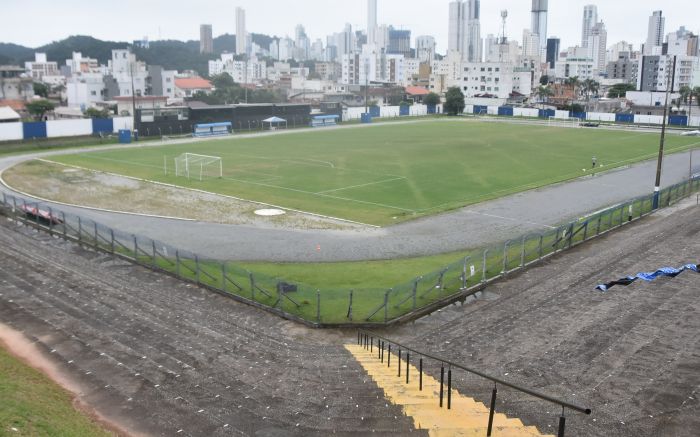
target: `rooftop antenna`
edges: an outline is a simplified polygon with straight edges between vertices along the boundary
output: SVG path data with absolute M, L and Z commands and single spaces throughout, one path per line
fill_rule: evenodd
M 501 39 L 500 43 L 502 44 L 506 44 L 507 40 L 506 31 L 506 22 L 508 15 L 508 11 L 506 10 L 501 10 L 502 26 Z

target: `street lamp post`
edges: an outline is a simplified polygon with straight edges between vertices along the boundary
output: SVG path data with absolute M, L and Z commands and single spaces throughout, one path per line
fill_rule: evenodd
M 652 205 L 652 209 L 655 210 L 659 208 L 659 202 L 661 179 L 665 141 L 665 137 L 667 122 L 668 108 L 669 96 L 674 85 L 674 79 L 676 67 L 676 58 L 674 55 L 673 64 L 673 68 L 671 69 L 670 76 L 667 80 L 665 100 L 660 141 L 656 175 Z M 668 68 L 666 70 L 668 74 Z

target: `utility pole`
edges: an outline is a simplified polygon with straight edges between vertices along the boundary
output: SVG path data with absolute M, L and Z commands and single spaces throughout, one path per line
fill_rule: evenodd
M 660 141 L 656 175 L 652 207 L 653 211 L 659 208 L 659 204 L 660 189 L 662 170 L 664 149 L 668 110 L 669 97 L 674 85 L 676 66 L 676 56 L 673 57 L 673 68 L 671 69 L 670 76 L 667 80 L 665 100 Z M 667 74 L 668 72 L 668 68 L 666 68 Z
M 133 64 L 130 59 L 129 62 L 129 67 L 131 82 L 132 105 L 133 127 L 136 131 L 136 98 L 135 94 L 134 75 L 134 68 Z

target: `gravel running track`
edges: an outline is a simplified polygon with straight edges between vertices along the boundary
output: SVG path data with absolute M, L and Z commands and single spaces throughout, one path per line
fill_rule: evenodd
M 379 229 L 335 230 L 266 229 L 243 225 L 226 225 L 145 217 L 60 206 L 65 211 L 80 215 L 121 231 L 143 235 L 210 258 L 243 261 L 314 262 L 353 261 L 410 257 L 438 254 L 489 245 L 530 232 L 543 229 L 632 198 L 652 192 L 656 162 L 648 161 L 595 176 L 524 192 L 445 213 Z M 689 153 L 667 155 L 664 164 L 662 186 L 671 185 L 688 178 Z M 27 159 L 75 152 L 56 151 L 0 158 L 0 170 Z M 372 128 L 372 126 L 346 126 L 341 128 Z M 13 193 L 5 187 L 0 185 L 0 191 Z M 173 140 L 180 143 L 191 140 Z

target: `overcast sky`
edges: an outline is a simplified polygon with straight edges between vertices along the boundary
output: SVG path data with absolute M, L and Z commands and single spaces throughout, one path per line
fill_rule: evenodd
M 152 39 L 199 39 L 199 24 L 208 23 L 213 25 L 214 34 L 235 33 L 235 9 L 238 5 L 246 10 L 248 31 L 280 36 L 293 35 L 296 24 L 303 24 L 311 40 L 321 38 L 325 42 L 326 35 L 342 30 L 345 23 L 350 23 L 355 28 L 366 28 L 367 0 L 202 0 L 184 2 L 169 0 L 0 0 L 0 42 L 9 42 L 35 47 L 76 34 L 91 35 L 100 39 L 130 41 L 146 36 Z M 631 42 L 637 46 L 646 39 L 648 18 L 654 10 L 661 9 L 666 17 L 666 34 L 682 25 L 696 33 L 700 33 L 700 0 L 549 0 L 549 18 L 548 35 L 562 38 L 562 47 L 580 44 L 582 13 L 584 4 L 597 4 L 600 18 L 607 24 L 609 45 L 622 40 Z M 413 44 L 417 35 L 434 35 L 438 43 L 438 51 L 444 53 L 447 44 L 448 0 L 378 0 L 378 21 L 412 31 Z M 530 27 L 530 0 L 482 0 L 481 22 L 482 36 L 500 33 L 500 10 L 509 10 L 507 30 L 509 37 L 521 41 L 523 29 Z

